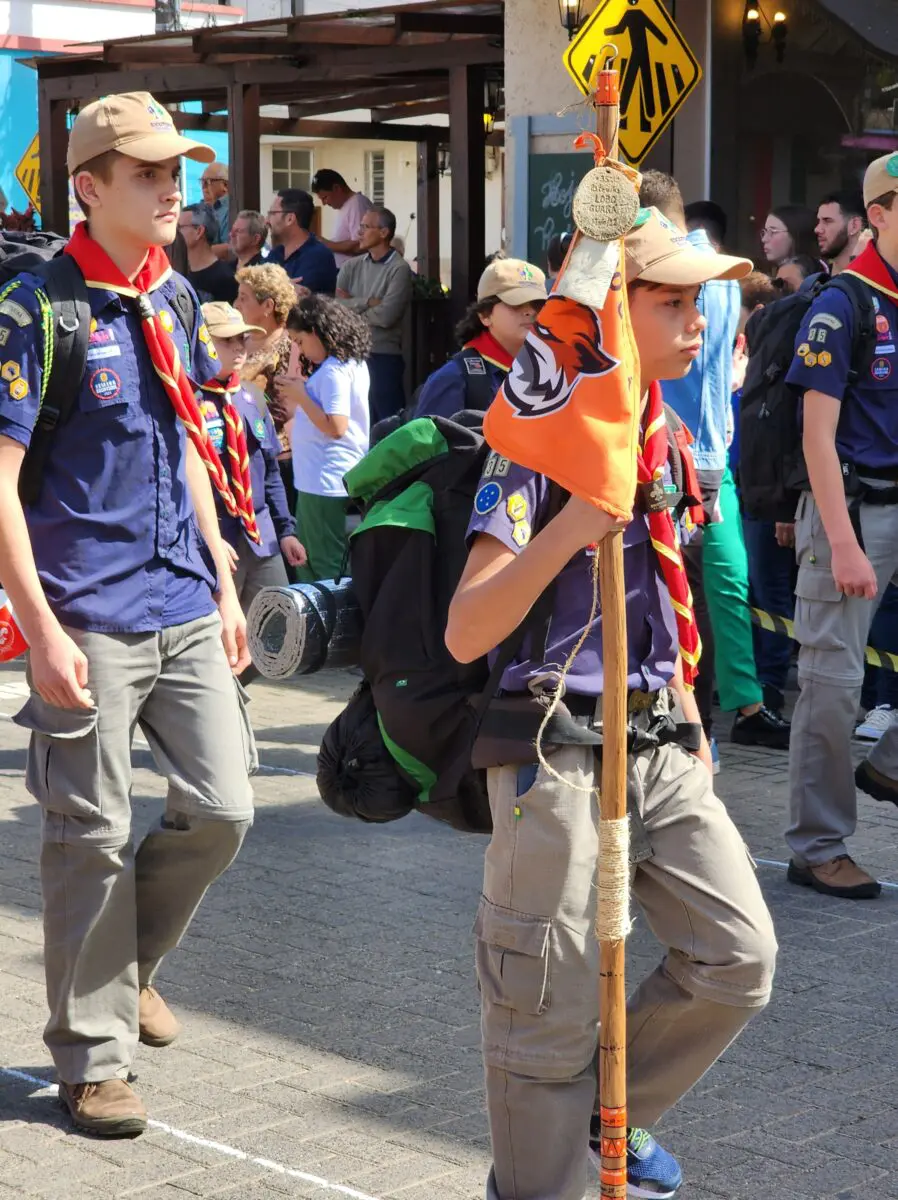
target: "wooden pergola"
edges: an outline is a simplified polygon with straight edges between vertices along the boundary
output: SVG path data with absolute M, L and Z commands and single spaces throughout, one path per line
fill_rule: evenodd
M 417 207 L 419 272 L 430 278 L 439 275 L 439 149 L 448 145 L 451 168 L 452 292 L 457 304 L 466 302 L 483 266 L 485 251 L 485 143 L 500 144 L 503 134 L 485 132 L 484 101 L 487 79 L 501 81 L 503 65 L 503 0 L 469 0 L 455 5 L 439 2 L 277 19 L 110 41 L 84 54 L 43 57 L 32 61 L 38 75 L 42 216 L 44 228 L 68 232 L 68 183 L 64 165 L 69 115 L 91 100 L 108 92 L 146 90 L 168 107 L 198 101 L 202 112 L 172 112 L 177 125 L 183 129 L 226 131 L 229 137 L 231 211 L 260 208 L 259 141 L 262 134 L 406 141 L 417 145 L 418 185 Z M 448 113 L 449 126 L 403 123 L 408 117 Z M 333 120 L 333 114 L 368 109 L 369 121 Z M 286 105 L 287 117 L 264 115 L 263 108 Z

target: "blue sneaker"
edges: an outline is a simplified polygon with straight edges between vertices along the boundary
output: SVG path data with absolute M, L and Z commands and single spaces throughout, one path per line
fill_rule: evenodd
M 677 1195 L 682 1182 L 682 1172 L 674 1156 L 662 1148 L 647 1130 L 631 1127 L 627 1132 L 627 1196 L 647 1200 L 670 1200 Z M 590 1158 L 596 1167 L 600 1167 L 600 1123 L 598 1115 L 594 1115 L 590 1126 L 589 1149 Z

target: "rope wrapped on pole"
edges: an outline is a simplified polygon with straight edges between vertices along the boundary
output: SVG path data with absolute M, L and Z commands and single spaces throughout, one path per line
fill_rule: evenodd
M 249 650 L 254 664 L 264 677 L 274 679 L 312 673 L 323 668 L 342 668 L 358 665 L 362 628 L 362 615 L 349 578 L 337 582 L 328 580 L 260 590 L 254 599 L 247 615 L 247 634 Z

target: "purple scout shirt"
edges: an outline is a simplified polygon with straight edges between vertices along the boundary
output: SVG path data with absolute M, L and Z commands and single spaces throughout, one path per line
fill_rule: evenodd
M 628 648 L 628 689 L 650 691 L 666 687 L 674 676 L 678 647 L 675 617 L 650 539 L 646 515 L 636 512 L 623 534 Z M 486 462 L 468 529 L 469 545 L 478 533 L 488 533 L 518 554 L 541 524 L 548 499 L 548 479 L 492 453 Z M 530 680 L 548 670 L 560 670 L 586 625 L 592 602 L 592 554 L 585 550 L 577 554 L 557 577 L 552 617 L 547 636 L 545 662 L 534 662 L 528 657 L 531 638 L 528 634 L 517 659 L 505 670 L 500 687 L 506 692 L 526 691 Z M 600 613 L 565 680 L 569 692 L 597 697 L 604 690 Z

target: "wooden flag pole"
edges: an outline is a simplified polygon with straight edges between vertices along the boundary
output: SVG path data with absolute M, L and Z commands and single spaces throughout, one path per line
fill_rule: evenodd
M 599 806 L 600 828 L 599 872 L 612 875 L 619 886 L 629 888 L 629 857 L 627 831 L 627 642 L 622 532 L 609 533 L 599 545 L 599 556 L 604 684 L 602 709 L 603 749 Z M 598 1071 L 601 1130 L 600 1196 L 608 1200 L 625 1200 L 627 1189 L 626 1027 L 625 940 L 603 940 L 601 907 L 595 928 L 600 941 L 599 1009 L 601 1022 Z M 593 101 L 596 111 L 596 130 L 608 158 L 617 158 L 619 119 L 619 72 L 607 66 L 599 72 Z

